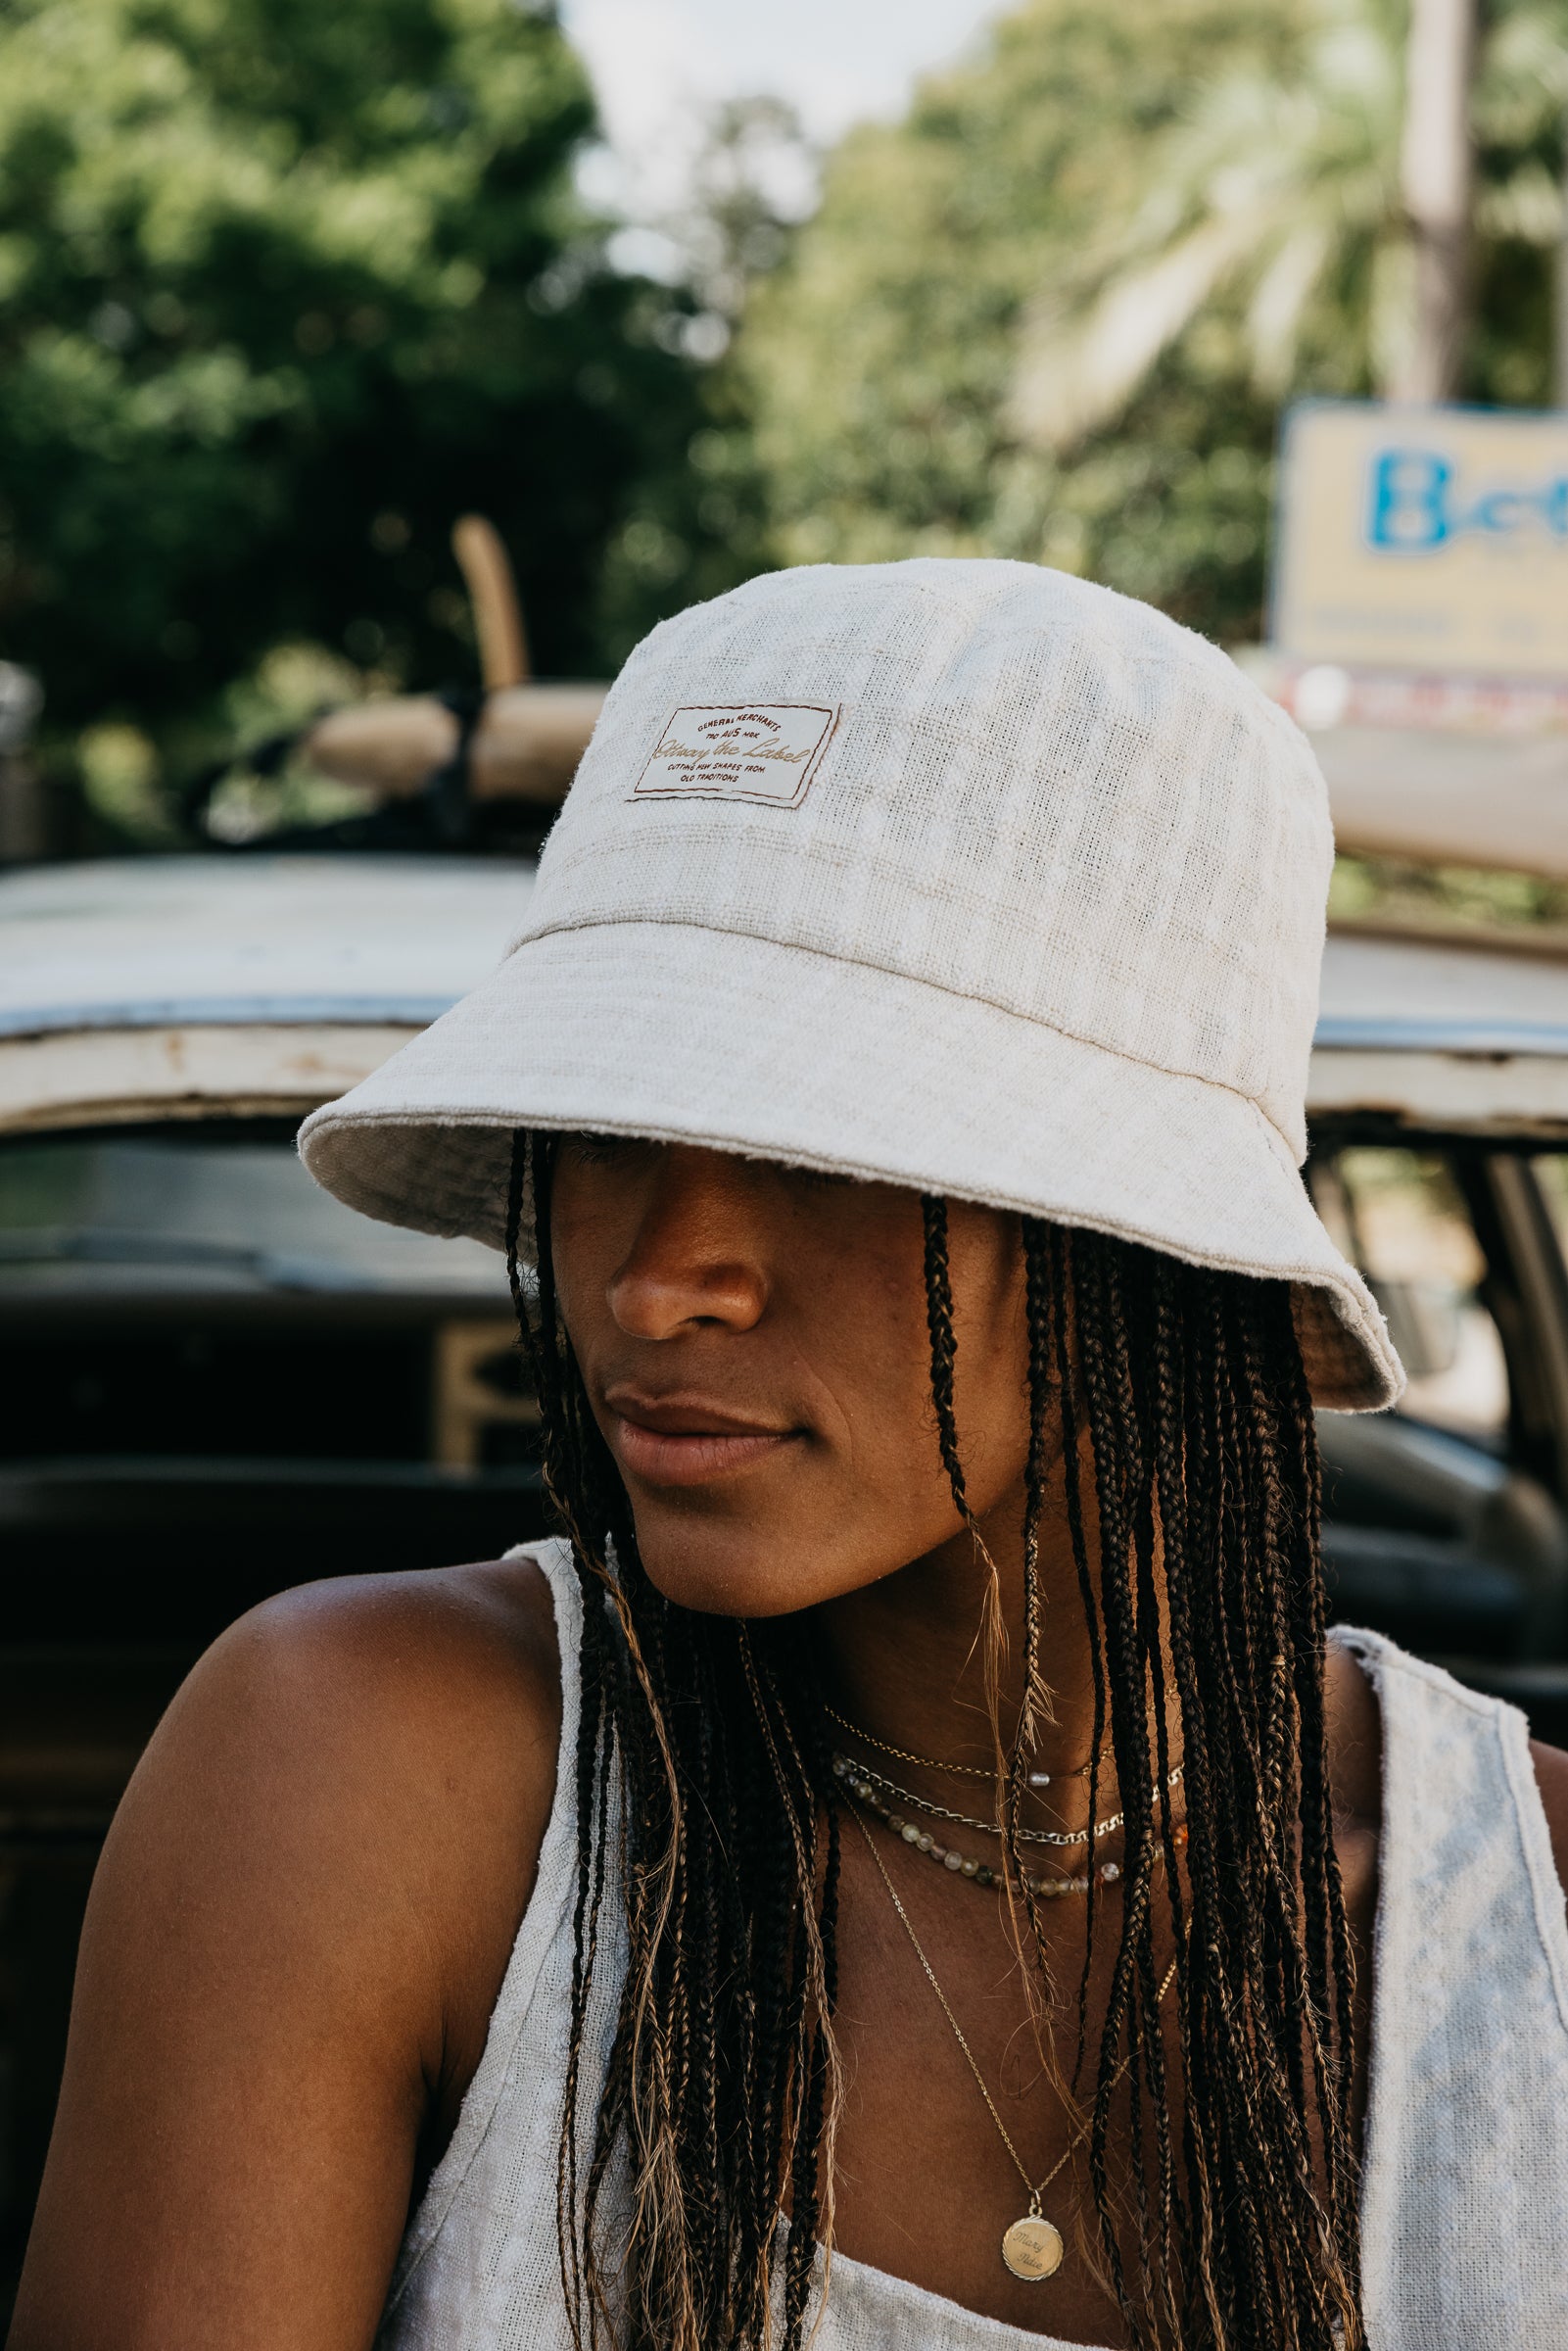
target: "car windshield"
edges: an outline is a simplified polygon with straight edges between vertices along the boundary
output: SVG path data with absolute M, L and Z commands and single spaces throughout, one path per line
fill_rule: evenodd
M 50 1296 L 97 1297 L 293 1291 L 416 1294 L 479 1300 L 504 1308 L 505 1275 L 498 1254 L 473 1241 L 443 1239 L 376 1223 L 353 1213 L 314 1184 L 300 1164 L 290 1135 L 199 1128 L 143 1133 L 16 1139 L 0 1147 L 0 1301 Z

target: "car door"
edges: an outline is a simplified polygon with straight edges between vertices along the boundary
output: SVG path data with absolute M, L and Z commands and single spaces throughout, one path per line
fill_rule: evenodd
M 1506 1691 L 1526 1704 L 1542 1736 L 1568 1737 L 1568 1516 L 1563 1510 L 1568 1444 L 1568 1287 L 1559 1233 L 1568 1228 L 1568 1160 L 1496 1138 L 1384 1130 L 1367 1121 L 1319 1127 L 1307 1177 L 1320 1215 L 1378 1297 L 1410 1379 L 1394 1413 L 1365 1416 L 1325 1414 L 1318 1419 L 1325 1470 L 1325 1567 L 1333 1609 L 1342 1620 L 1365 1623 L 1449 1665 L 1477 1686 Z

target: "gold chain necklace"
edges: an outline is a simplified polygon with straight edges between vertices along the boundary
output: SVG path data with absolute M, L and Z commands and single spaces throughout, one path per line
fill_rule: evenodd
M 900 1749 L 879 1739 L 824 1702 L 824 1709 L 831 1719 L 865 1745 L 893 1759 L 943 1774 L 981 1780 L 994 1784 L 997 1774 L 990 1769 L 938 1760 Z M 1029 1771 L 1026 1776 L 1026 1785 L 1036 1790 L 1051 1786 L 1055 1780 L 1089 1778 L 1090 1766 L 1086 1764 L 1071 1770 L 1053 1774 L 1043 1771 Z
M 856 1807 L 851 1810 L 905 1931 L 984 2100 L 989 2113 L 1029 2199 L 1025 2214 L 1007 2228 L 1001 2241 L 1001 2256 L 1010 2273 L 1023 2281 L 1040 2281 L 1056 2274 L 1065 2256 L 1065 2241 L 1060 2230 L 1041 2211 L 1041 2198 L 1090 2134 L 1093 2117 L 1081 2127 L 1038 2183 L 1032 2184 L 949 2002 L 925 1952 L 864 1818 Z M 1156 1992 L 1157 2010 L 1175 1976 L 1177 1963 L 1173 1957 Z M 1114 2090 L 1131 2063 L 1131 2052 L 1119 2062 L 1109 2085 Z
M 982 1835 L 999 1835 L 996 1824 L 955 1811 L 904 1788 L 870 1766 L 838 1751 L 831 1757 L 834 1776 L 847 1780 L 858 1796 L 863 1792 L 857 1781 L 875 1785 L 883 1795 L 925 1814 Z M 1125 1813 L 1121 1809 L 1075 1832 L 1062 1832 L 1020 1826 L 1017 1832 L 1019 1842 L 1060 1848 L 1087 1845 L 1114 1833 L 1124 1825 Z M 1178 1761 L 1163 1782 L 1156 1780 L 1150 1792 L 1158 1798 L 1163 1790 L 1173 1791 L 1183 1778 L 1184 1764 Z

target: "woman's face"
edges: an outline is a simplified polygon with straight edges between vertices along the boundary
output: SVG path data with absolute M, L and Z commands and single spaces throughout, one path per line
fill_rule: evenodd
M 595 1417 L 628 1488 L 646 1572 L 669 1599 L 698 1609 L 751 1617 L 792 1611 L 863 1587 L 952 1541 L 961 1527 L 938 1455 L 930 1391 L 922 1209 L 914 1191 L 825 1176 L 698 1148 L 573 1134 L 558 1147 L 550 1207 L 558 1296 Z M 956 1344 L 955 1408 L 971 1506 L 979 1520 L 1020 1508 L 1026 1442 L 1026 1339 L 1021 1235 L 1016 1218 L 956 1202 L 949 1209 L 949 1256 Z

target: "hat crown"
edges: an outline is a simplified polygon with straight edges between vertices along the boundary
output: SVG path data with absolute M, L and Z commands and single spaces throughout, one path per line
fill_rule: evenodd
M 1300 1159 L 1332 845 L 1324 784 L 1306 738 L 1218 649 L 1147 606 L 1045 567 L 995 560 L 921 560 L 771 573 L 664 624 L 633 653 L 616 684 L 543 859 L 524 938 L 609 922 L 689 925 L 809 949 L 999 1007 L 1134 1060 L 1227 1086 L 1256 1102 Z

